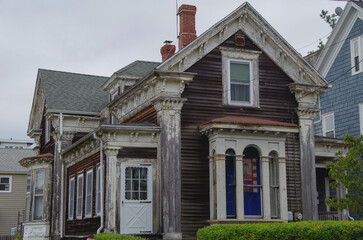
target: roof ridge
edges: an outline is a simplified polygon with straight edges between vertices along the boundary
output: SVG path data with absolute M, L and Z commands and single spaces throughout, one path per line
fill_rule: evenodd
M 39 68 L 38 71 L 43 71 L 56 72 L 70 74 L 79 75 L 86 76 L 95 77 L 110 78 L 107 76 L 93 75 L 89 74 L 81 73 L 70 72 L 57 70 L 43 69 Z

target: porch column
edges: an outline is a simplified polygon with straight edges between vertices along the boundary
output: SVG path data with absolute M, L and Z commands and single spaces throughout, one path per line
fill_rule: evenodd
M 215 219 L 220 220 L 225 219 L 227 218 L 226 211 L 226 189 L 225 160 L 225 154 L 217 154 L 216 157 L 216 178 L 217 184 L 216 182 L 217 200 L 217 218 Z
M 261 159 L 261 166 L 262 174 L 261 172 L 262 180 L 262 187 L 263 213 L 263 218 L 266 219 L 271 219 L 270 191 L 270 187 L 269 178 L 270 180 L 269 173 L 269 157 L 267 156 L 262 156 Z
M 284 220 L 288 221 L 288 209 L 287 194 L 286 175 L 286 158 L 284 157 L 280 157 L 278 158 L 279 176 L 279 184 L 280 204 L 280 217 L 283 221 Z
M 51 209 L 52 213 L 51 215 L 52 217 L 50 225 L 51 232 L 50 234 L 55 240 L 60 238 L 61 231 L 63 231 L 61 221 L 62 223 L 62 219 L 61 214 L 65 215 L 61 211 L 62 207 L 61 206 L 61 198 L 66 199 L 61 195 L 62 191 L 62 176 L 64 173 L 63 168 L 62 170 L 63 163 L 61 160 L 61 151 L 71 145 L 74 136 L 74 132 L 63 132 L 61 135 L 58 131 L 53 134 L 53 136 L 55 143 L 54 155 L 53 172 L 53 181 L 52 198 L 52 202 Z M 63 188 L 63 195 L 65 192 L 65 188 Z M 62 206 L 65 206 L 64 202 Z
M 164 98 L 157 101 L 154 105 L 157 112 L 158 121 L 161 127 L 160 142 L 161 179 L 161 210 L 163 239 L 182 239 L 181 226 L 181 174 L 180 170 L 181 152 L 181 109 L 185 100 L 180 98 Z
M 120 148 L 115 148 L 109 147 L 104 150 L 106 157 L 106 163 L 105 161 L 106 169 L 105 179 L 106 181 L 105 186 L 106 190 L 105 201 L 105 232 L 117 232 L 116 220 L 117 210 L 117 191 L 120 189 L 117 189 L 118 184 L 117 177 L 117 155 Z
M 236 201 L 237 219 L 240 219 L 238 220 L 244 219 L 244 188 L 243 183 L 244 185 L 243 178 L 243 156 L 241 155 L 236 155 Z
M 320 110 L 315 107 L 317 98 L 321 93 L 325 91 L 324 86 L 300 84 L 296 83 L 289 86 L 290 90 L 294 93 L 299 106 L 296 110 L 299 120 L 300 130 L 299 128 L 300 148 L 301 169 L 302 199 L 303 220 L 309 220 L 318 221 L 317 191 L 316 184 L 315 154 L 315 146 L 313 120 L 315 116 Z

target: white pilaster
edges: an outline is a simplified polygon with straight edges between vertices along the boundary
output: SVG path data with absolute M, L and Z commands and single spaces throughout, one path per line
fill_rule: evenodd
M 269 174 L 269 157 L 263 156 L 261 158 L 261 166 L 262 174 L 261 172 L 262 180 L 262 197 L 263 205 L 262 203 L 263 209 L 263 218 L 266 219 L 271 219 L 270 191 Z
M 244 201 L 243 174 L 243 156 L 241 155 L 236 155 L 236 203 L 237 219 L 244 219 Z
M 225 155 L 223 154 L 217 154 L 216 157 L 216 165 L 217 191 L 217 219 L 219 220 L 228 218 L 226 216 L 226 190 L 225 161 Z
M 117 182 L 117 155 L 120 148 L 106 148 L 104 152 L 105 152 L 106 156 L 106 182 L 105 186 L 106 188 L 105 221 L 105 232 L 116 232 L 116 225 L 117 205 L 116 207 L 117 201 L 117 196 L 116 194 L 118 190 L 117 187 L 118 186 Z
M 288 219 L 288 210 L 287 193 L 286 174 L 286 160 L 284 157 L 280 157 L 278 158 L 279 170 L 279 184 L 280 204 L 280 218 L 287 221 Z

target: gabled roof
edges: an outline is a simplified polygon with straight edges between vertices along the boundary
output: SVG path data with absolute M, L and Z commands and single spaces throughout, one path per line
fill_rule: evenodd
M 44 94 L 47 107 L 50 110 L 65 110 L 72 111 L 95 112 L 100 112 L 103 108 L 107 106 L 108 94 L 101 89 L 101 85 L 109 78 L 105 77 L 73 73 L 39 69 L 38 77 L 39 77 Z
M 160 62 L 143 61 L 137 60 L 115 72 L 116 73 L 122 75 L 134 76 L 140 78 L 144 77 L 145 76 L 153 70 L 159 65 L 160 65 Z
M 301 55 L 257 12 L 247 1 L 238 8 L 219 22 L 202 34 L 196 39 L 178 52 L 173 56 L 158 66 L 157 69 L 163 71 L 185 71 L 196 62 L 218 46 L 231 36 L 240 30 L 273 61 L 296 83 L 311 84 L 326 87 L 327 83 L 321 75 L 303 59 Z
M 363 2 L 353 2 L 349 1 L 346 5 L 343 12 L 336 25 L 325 46 L 316 63 L 315 68 L 325 77 L 327 74 L 350 32 L 354 24 L 358 18 L 363 19 Z
M 2 148 L 1 150 L 0 148 L 0 174 L 25 174 L 27 170 L 17 162 L 26 157 L 34 156 L 35 152 L 31 149 L 6 148 Z

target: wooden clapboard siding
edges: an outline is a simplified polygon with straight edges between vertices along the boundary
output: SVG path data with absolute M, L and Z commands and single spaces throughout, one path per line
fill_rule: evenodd
M 294 111 L 297 105 L 294 95 L 290 93 L 288 86 L 293 81 L 283 72 L 263 53 L 259 56 L 259 82 L 260 108 L 245 108 L 223 105 L 222 62 L 220 49 L 216 48 L 191 67 L 186 71 L 197 73 L 194 79 L 185 89 L 181 97 L 188 98 L 182 109 L 181 119 L 182 133 L 181 163 L 182 185 L 182 231 L 185 237 L 195 237 L 196 230 L 208 224 L 209 216 L 209 186 L 208 139 L 200 134 L 198 127 L 203 123 L 215 118 L 234 115 L 239 116 L 253 117 L 289 123 L 298 123 L 298 118 Z M 291 138 L 287 141 L 287 167 L 289 210 L 299 209 L 301 205 L 300 200 L 300 170 L 298 135 L 295 139 Z M 224 47 L 239 48 L 234 45 L 234 35 L 220 45 Z M 247 38 L 244 49 L 261 50 Z
M 2 174 L 2 176 L 11 176 L 11 192 L 4 192 L 0 193 L 0 235 L 10 235 L 12 227 L 17 227 L 18 221 L 18 212 L 22 213 L 25 208 L 26 184 L 27 178 L 27 174 Z M 22 221 L 22 218 L 19 219 Z
M 100 161 L 100 154 L 99 152 L 75 164 L 67 169 L 66 196 L 65 232 L 66 235 L 82 236 L 90 234 L 94 234 L 100 226 L 100 217 L 95 217 L 96 201 L 96 177 L 97 167 Z M 85 203 L 86 171 L 92 169 L 93 169 L 93 174 L 92 205 L 92 218 L 85 218 Z M 79 173 L 83 174 L 83 204 L 82 219 L 76 219 L 76 201 L 77 177 Z M 68 213 L 68 207 L 69 185 L 69 180 L 73 175 L 75 178 L 74 206 L 74 215 L 73 220 L 69 220 Z
M 157 149 L 155 148 L 122 148 L 119 152 L 117 156 L 119 158 L 128 158 L 147 159 L 157 159 Z

